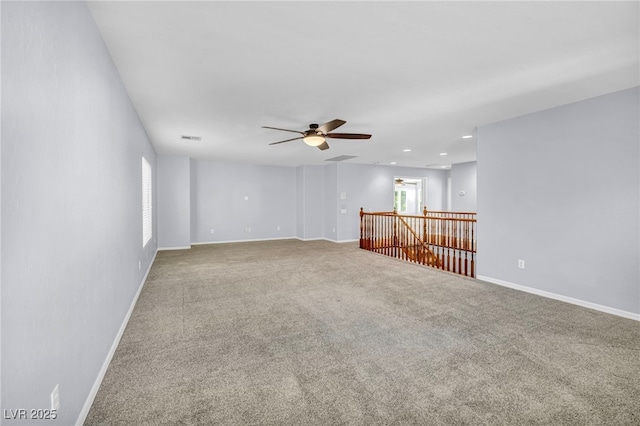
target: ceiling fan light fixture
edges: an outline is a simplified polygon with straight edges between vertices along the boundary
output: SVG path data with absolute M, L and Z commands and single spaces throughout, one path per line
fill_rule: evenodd
M 303 140 L 307 145 L 311 146 L 316 147 L 324 143 L 325 142 L 325 138 L 321 135 L 316 134 L 312 134 L 304 137 L 303 136 Z

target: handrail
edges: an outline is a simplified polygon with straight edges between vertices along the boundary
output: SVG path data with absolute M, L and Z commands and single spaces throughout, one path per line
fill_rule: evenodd
M 390 256 L 469 276 L 475 277 L 476 227 L 475 213 L 469 212 L 452 212 L 430 211 L 423 209 L 423 215 L 399 215 L 395 210 L 390 212 L 365 212 L 361 207 L 360 211 L 361 225 L 360 248 L 381 253 Z

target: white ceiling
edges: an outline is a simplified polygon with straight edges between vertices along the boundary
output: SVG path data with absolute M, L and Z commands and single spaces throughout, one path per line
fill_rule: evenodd
M 358 156 L 347 162 L 388 164 L 394 160 L 399 166 L 434 167 L 475 160 L 475 139 L 461 139 L 462 135 L 472 134 L 477 126 L 639 85 L 639 2 L 378 2 L 270 2 L 171 1 L 117 2 L 89 2 L 90 8 L 141 119 L 158 153 L 227 161 L 279 165 L 323 164 L 326 159 L 342 155 Z M 298 141 L 269 146 L 270 142 L 291 138 L 296 134 L 260 128 L 264 125 L 305 131 L 310 123 L 321 123 L 337 118 L 348 121 L 336 132 L 371 133 L 374 137 L 366 141 L 328 139 L 331 149 L 322 151 Z M 202 136 L 202 141 L 181 141 L 181 135 Z

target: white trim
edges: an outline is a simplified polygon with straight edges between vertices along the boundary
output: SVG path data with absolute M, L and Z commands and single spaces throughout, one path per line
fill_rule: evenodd
M 210 242 L 192 242 L 191 245 L 198 245 L 219 244 L 231 243 L 250 242 L 268 241 L 281 240 L 285 240 L 296 239 L 298 237 L 290 236 L 288 237 L 279 237 L 259 239 L 232 240 L 208 241 Z
M 311 238 L 305 239 L 298 237 L 295 238 L 301 241 L 315 241 L 322 240 L 335 243 L 344 243 L 359 242 L 359 239 L 347 240 L 338 240 L 330 239 L 325 237 Z
M 267 241 L 286 240 L 294 240 L 305 241 L 317 241 L 322 240 L 331 242 L 336 243 L 346 243 L 359 242 L 359 238 L 357 239 L 341 240 L 337 240 L 329 239 L 324 237 L 310 238 L 303 238 L 295 236 L 291 236 L 289 237 L 281 237 L 258 239 L 234 240 L 208 241 L 210 242 L 191 242 L 192 246 L 195 245 L 223 244 L 230 243 L 255 242 Z M 159 250 L 172 250 L 175 248 L 164 248 Z M 187 249 L 191 247 L 185 247 Z M 174 249 L 180 249 L 179 247 Z
M 556 300 L 603 312 L 637 321 L 640 321 L 640 314 L 630 312 L 578 299 L 550 292 L 529 287 L 494 278 L 478 275 L 476 279 L 483 281 L 529 293 Z
M 174 247 L 160 247 L 157 249 L 158 251 L 177 250 L 184 250 L 191 249 L 191 246 L 178 246 Z
M 325 240 L 332 242 L 340 244 L 345 243 L 349 243 L 358 242 L 360 241 L 359 237 L 358 239 L 336 240 L 328 239 Z
M 125 330 L 146 280 L 157 255 L 157 250 L 154 255 L 134 297 L 127 313 L 112 345 L 93 385 L 82 409 L 75 423 L 78 426 L 82 426 L 84 423 L 97 394 L 106 373 Z

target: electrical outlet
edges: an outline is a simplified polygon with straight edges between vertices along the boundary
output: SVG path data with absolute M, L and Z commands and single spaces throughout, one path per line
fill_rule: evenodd
M 521 269 L 525 269 L 525 261 L 521 259 L 519 259 L 517 265 L 518 268 Z
M 141 270 L 141 260 L 139 260 L 139 270 Z
M 280 226 L 277 226 L 277 231 L 280 231 L 281 230 Z
M 213 227 L 210 231 L 210 234 L 214 234 L 214 230 Z
M 250 233 L 251 231 L 251 227 L 245 227 L 245 232 Z
M 57 383 L 51 394 L 51 410 L 59 410 L 60 405 L 59 390 L 59 386 Z

